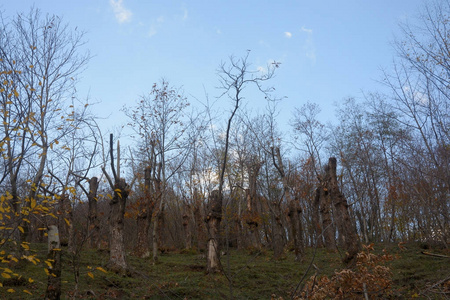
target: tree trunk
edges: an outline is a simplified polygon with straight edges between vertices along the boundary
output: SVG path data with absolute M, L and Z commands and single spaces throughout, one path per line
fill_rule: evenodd
M 185 239 L 185 248 L 187 249 L 191 249 L 192 247 L 192 236 L 190 222 L 191 211 L 191 207 L 189 204 L 185 204 L 185 209 L 182 217 L 183 221 L 183 228 Z
M 58 220 L 59 236 L 60 244 L 68 246 L 68 252 L 73 255 L 75 252 L 74 227 L 73 229 L 73 214 L 69 196 L 66 194 L 62 194 L 59 200 L 59 209 L 58 213 L 59 217 Z
M 244 218 L 246 223 L 249 228 L 249 239 L 248 244 L 251 248 L 260 250 L 261 248 L 258 230 L 260 220 L 259 216 L 256 210 L 255 201 L 253 197 L 253 193 L 249 189 L 246 190 L 247 198 L 247 210 L 245 214 L 244 213 Z
M 154 185 L 156 198 L 154 203 L 158 206 L 152 215 L 153 226 L 152 233 L 152 258 L 155 263 L 158 259 L 158 237 L 159 239 L 158 232 L 158 228 L 160 221 L 163 205 L 164 198 L 163 191 L 164 193 L 162 183 L 160 179 L 161 175 L 162 164 L 159 164 L 158 169 L 158 173 L 157 178 L 154 178 Z
M 358 252 L 360 251 L 360 246 L 358 237 L 356 232 L 356 228 L 354 223 L 350 216 L 349 207 L 346 198 L 341 192 L 338 185 L 336 170 L 336 158 L 332 157 L 328 161 L 329 183 L 330 196 L 335 209 L 337 218 L 336 219 L 339 235 L 341 236 L 344 247 L 346 251 L 346 254 L 343 260 L 344 263 L 348 264 L 354 261 Z
M 163 217 L 163 210 L 164 208 L 163 199 L 162 197 L 158 200 L 160 201 L 156 212 L 153 216 L 153 226 L 152 235 L 153 261 L 156 262 L 158 261 L 158 250 L 161 245 L 162 241 L 161 236 Z
M 55 225 L 50 225 L 48 228 L 48 251 L 47 260 L 51 266 L 48 266 L 47 287 L 45 297 L 45 299 L 60 299 L 61 291 L 61 256 L 60 241 L 58 227 Z
M 110 203 L 109 229 L 110 239 L 110 252 L 109 267 L 112 271 L 120 273 L 125 273 L 127 269 L 126 255 L 124 241 L 124 216 L 126 205 L 126 201 L 128 196 L 127 185 L 124 179 L 120 178 L 114 185 L 114 196 Z
M 148 209 L 143 209 L 138 213 L 136 221 L 137 231 L 137 244 L 134 252 L 136 256 L 142 258 L 146 258 L 150 256 L 149 235 L 150 223 L 148 219 L 152 217 L 148 213 Z
M 89 181 L 89 187 L 88 200 L 89 210 L 88 217 L 89 227 L 90 247 L 97 249 L 100 247 L 100 238 L 99 234 L 100 226 L 98 216 L 97 201 L 98 181 L 98 177 L 92 177 Z
M 322 217 L 322 235 L 323 233 L 325 247 L 330 251 L 334 251 L 336 249 L 335 240 L 335 231 L 332 223 L 330 210 L 331 202 L 327 185 L 327 179 L 325 178 L 319 183 L 318 192 L 315 192 L 320 194 L 319 199 L 320 212 Z
M 219 191 L 214 190 L 209 197 L 209 210 L 206 219 L 209 237 L 207 244 L 207 272 L 212 273 L 221 272 L 220 254 L 219 243 L 219 238 L 220 224 L 222 216 L 222 197 Z
M 278 203 L 274 203 L 273 208 L 273 229 L 272 246 L 274 253 L 274 259 L 277 260 L 282 258 L 284 252 L 284 248 L 283 235 L 284 227 L 282 222 L 281 211 L 280 203 L 276 202 Z
M 248 173 L 249 188 L 246 190 L 247 206 L 247 210 L 245 214 L 245 220 L 249 228 L 249 241 L 250 247 L 257 249 L 261 248 L 258 230 L 258 228 L 260 221 L 260 217 L 257 211 L 257 180 L 262 163 L 258 159 L 255 155 L 250 161 L 247 165 Z
M 320 197 L 321 193 L 319 188 L 316 189 L 316 190 L 314 199 L 312 205 L 312 212 L 313 234 L 313 241 L 312 245 L 315 246 L 319 247 L 323 247 L 324 243 L 323 242 L 322 228 L 320 220 Z
M 144 197 L 140 207 L 143 207 L 138 214 L 137 219 L 137 245 L 135 250 L 135 254 L 139 257 L 146 258 L 150 256 L 149 233 L 150 227 L 153 211 L 154 205 L 154 201 L 152 201 L 152 190 L 151 174 L 152 170 L 150 166 L 145 168 L 144 181 Z
M 297 199 L 293 199 L 288 203 L 289 207 L 288 216 L 290 220 L 291 226 L 291 232 L 294 244 L 295 260 L 300 262 L 304 253 L 303 240 L 303 236 L 302 238 L 303 233 L 300 215 L 301 215 L 301 210 L 298 204 Z
M 294 244 L 295 258 L 296 261 L 300 261 L 303 253 L 303 245 L 299 243 L 304 239 L 299 239 L 298 235 L 300 231 L 301 223 L 300 225 L 301 220 L 299 218 L 299 205 L 297 200 L 291 196 L 289 183 L 285 171 L 279 148 L 278 147 L 272 149 L 274 157 L 274 164 L 278 171 L 282 180 L 283 187 L 284 191 L 284 197 L 287 203 L 289 208 L 288 215 L 290 220 L 291 226 L 291 235 Z M 275 162 L 275 158 L 277 159 Z
M 195 189 L 194 191 L 194 212 L 193 210 L 194 215 L 194 219 L 196 226 L 196 232 L 197 246 L 198 250 L 204 250 L 206 245 L 206 240 L 204 224 L 201 208 L 202 204 L 200 197 L 197 191 Z

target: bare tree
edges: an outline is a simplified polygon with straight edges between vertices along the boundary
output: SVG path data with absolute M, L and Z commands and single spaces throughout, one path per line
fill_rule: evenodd
M 249 52 L 242 58 L 238 59 L 231 57 L 229 63 L 222 63 L 219 67 L 218 73 L 220 84 L 219 88 L 223 91 L 220 97 L 226 96 L 233 103 L 233 107 L 227 121 L 225 132 L 224 147 L 220 160 L 218 192 L 218 200 L 215 200 L 216 205 L 214 206 L 217 211 L 222 211 L 224 183 L 225 183 L 225 174 L 227 167 L 229 147 L 230 147 L 230 134 L 233 120 L 244 98 L 243 91 L 246 87 L 253 85 L 264 95 L 266 99 L 270 99 L 270 94 L 274 88 L 263 88 L 262 84 L 266 81 L 270 80 L 274 75 L 275 69 L 279 67 L 279 63 L 274 62 L 267 67 L 267 72 L 263 73 L 259 71 L 253 71 L 249 69 L 250 65 L 248 62 Z M 211 265 L 211 261 L 219 261 L 220 252 L 218 247 L 213 245 L 218 245 L 215 236 L 209 236 L 207 251 L 213 251 L 212 253 L 208 252 L 207 259 L 207 265 Z M 216 226 L 213 228 L 209 227 L 209 232 L 219 232 L 220 220 L 217 214 L 210 215 L 218 219 L 214 222 L 210 222 L 209 226 Z
M 301 210 L 299 205 L 299 199 L 292 196 L 291 192 L 291 188 L 288 177 L 286 173 L 279 148 L 273 148 L 272 151 L 273 162 L 281 178 L 283 186 L 283 195 L 287 203 L 288 207 L 288 214 L 291 224 L 291 233 L 294 244 L 295 259 L 298 261 L 302 261 L 302 256 L 304 252 L 304 245 L 300 243 L 303 241 L 301 236 L 303 233 L 301 221 Z
M 448 33 L 449 29 L 449 23 L 450 1 L 431 1 L 426 3 L 414 25 L 407 23 L 401 24 L 402 33 L 396 43 L 397 59 L 392 72 L 385 72 L 384 83 L 391 89 L 392 109 L 397 112 L 398 120 L 407 131 L 411 132 L 411 138 L 409 143 L 405 143 L 405 150 L 411 153 L 402 159 L 402 163 L 416 180 L 405 182 L 412 193 L 414 199 L 423 211 L 417 210 L 415 216 L 422 235 L 428 239 L 436 237 L 448 247 L 450 238 L 450 223 L 448 201 L 448 194 L 450 178 L 450 172 L 448 166 L 450 162 L 450 152 L 448 148 L 448 141 L 450 137 L 449 94 L 450 74 L 450 58 Z M 428 186 L 440 187 L 431 191 Z M 421 189 L 427 193 L 416 192 Z
M 156 203 L 152 209 L 152 219 L 148 218 L 148 222 L 153 221 L 153 261 L 158 260 L 158 246 L 161 242 L 158 235 L 160 222 L 162 222 L 164 215 L 164 209 L 166 198 L 168 182 L 181 167 L 185 161 L 191 148 L 191 140 L 188 134 L 193 121 L 187 117 L 187 107 L 190 105 L 180 89 L 176 89 L 170 86 L 168 81 L 162 79 L 159 85 L 155 83 L 152 87 L 151 93 L 140 98 L 135 108 L 130 109 L 124 108 L 124 111 L 130 120 L 130 125 L 141 139 L 140 150 L 144 157 L 143 164 L 151 165 L 153 170 L 152 181 L 155 186 Z
M 27 174 L 27 179 L 31 180 L 27 199 L 36 199 L 48 159 L 54 146 L 58 144 L 60 139 L 75 128 L 73 123 L 75 119 L 72 113 L 72 109 L 66 107 L 66 99 L 74 95 L 77 76 L 84 68 L 89 58 L 89 53 L 79 55 L 80 49 L 83 45 L 83 32 L 73 31 L 56 16 L 47 16 L 43 18 L 39 10 L 32 8 L 28 14 L 19 14 L 9 22 L 1 16 L 2 28 L 0 36 L 0 55 L 2 67 L 12 71 L 2 73 L 4 82 L 8 82 L 6 88 L 9 92 L 3 100 L 3 112 L 10 112 L 11 119 L 4 120 L 3 124 L 6 146 L 13 160 L 7 163 L 10 182 L 14 195 L 15 208 L 24 207 L 29 210 L 30 202 L 19 198 L 17 194 L 17 184 L 20 175 L 20 171 L 26 163 L 32 173 Z M 22 239 L 26 239 L 30 230 L 29 223 L 25 221 L 22 225 L 23 229 Z

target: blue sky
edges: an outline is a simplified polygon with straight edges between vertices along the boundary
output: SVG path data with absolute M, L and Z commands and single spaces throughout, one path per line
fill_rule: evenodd
M 101 102 L 92 108 L 96 114 L 109 120 L 100 121 L 104 133 L 112 125 L 120 125 L 126 121 L 119 109 L 125 105 L 132 105 L 139 96 L 149 91 L 153 83 L 164 77 L 175 86 L 182 86 L 190 100 L 195 103 L 194 97 L 204 101 L 204 88 L 211 97 L 219 95 L 216 71 L 221 61 L 227 61 L 230 55 L 245 56 L 247 49 L 251 50 L 249 61 L 255 70 L 273 60 L 282 62 L 276 77 L 271 84 L 276 88 L 277 96 L 286 96 L 280 106 L 280 125 L 285 127 L 295 107 L 299 107 L 307 101 L 318 102 L 322 108 L 322 121 L 333 120 L 334 103 L 349 97 L 361 98 L 363 91 L 371 91 L 382 88 L 375 81 L 381 78 L 380 68 L 389 68 L 395 54 L 390 44 L 398 30 L 398 22 L 413 18 L 419 11 L 422 1 L 418 0 L 340 1 L 332 0 L 312 1 L 197 1 L 89 0 L 68 1 L 54 0 L 26 0 L 12 1 L 0 1 L 0 8 L 8 18 L 18 12 L 28 12 L 33 5 L 44 12 L 61 16 L 69 25 L 86 31 L 86 47 L 93 56 L 78 87 L 79 97 L 86 97 L 89 92 L 90 102 Z M 247 109 L 258 110 L 265 106 L 264 98 L 257 95 L 246 95 Z M 224 99 L 224 108 L 228 104 Z

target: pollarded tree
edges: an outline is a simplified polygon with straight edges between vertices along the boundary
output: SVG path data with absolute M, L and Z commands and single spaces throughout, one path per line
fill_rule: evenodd
M 329 131 L 325 125 L 318 120 L 318 116 L 321 111 L 320 106 L 315 103 L 308 102 L 300 108 L 296 108 L 293 114 L 293 118 L 290 125 L 293 127 L 296 140 L 295 147 L 305 153 L 310 161 L 310 167 L 314 170 L 316 177 L 321 173 L 323 150 L 325 144 L 329 139 Z M 321 246 L 324 240 L 326 247 L 330 249 L 334 247 L 334 242 L 331 243 L 334 232 L 329 211 L 323 197 L 314 197 L 311 202 L 311 206 L 313 229 L 317 240 L 314 242 Z M 322 212 L 322 224 L 320 220 L 319 212 Z M 318 196 L 321 190 L 317 190 Z M 318 200 L 323 199 L 322 203 Z
M 151 180 L 155 183 L 156 202 L 154 208 L 152 208 L 153 214 L 151 220 L 148 217 L 148 222 L 153 221 L 153 259 L 156 261 L 158 257 L 158 244 L 162 241 L 158 241 L 159 223 L 164 216 L 163 213 L 166 197 L 168 182 L 180 168 L 186 159 L 191 147 L 192 137 L 188 134 L 192 125 L 192 120 L 188 118 L 187 111 L 189 103 L 181 90 L 171 87 L 168 81 L 162 79 L 159 84 L 153 84 L 151 92 L 147 95 L 141 97 L 134 108 L 124 108 L 124 112 L 130 120 L 129 124 L 135 131 L 140 141 L 138 148 L 144 158 L 141 163 L 145 166 L 151 166 L 153 170 L 153 176 Z
M 126 206 L 126 202 L 130 191 L 134 181 L 129 185 L 126 183 L 125 179 L 119 177 L 120 171 L 120 145 L 118 142 L 117 157 L 117 169 L 115 166 L 113 144 L 113 136 L 111 133 L 110 138 L 110 147 L 111 171 L 113 175 L 113 180 L 106 171 L 105 166 L 101 168 L 113 192 L 113 196 L 110 196 L 110 211 L 108 219 L 109 231 L 109 238 L 110 256 L 108 265 L 111 270 L 118 273 L 126 273 L 128 270 L 128 264 L 126 258 L 124 239 L 124 217 Z

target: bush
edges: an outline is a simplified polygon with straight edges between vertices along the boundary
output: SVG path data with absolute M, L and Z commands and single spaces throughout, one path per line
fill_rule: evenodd
M 306 284 L 299 299 L 324 299 L 328 298 L 335 299 L 359 299 L 363 298 L 370 299 L 381 297 L 385 297 L 393 294 L 392 287 L 392 274 L 389 267 L 385 266 L 386 262 L 393 260 L 394 256 L 387 254 L 383 249 L 383 254 L 379 255 L 373 254 L 373 244 L 367 246 L 363 246 L 364 250 L 357 254 L 357 260 L 355 270 L 349 269 L 344 269 L 338 272 L 330 278 L 327 276 L 321 276 L 313 275 Z

